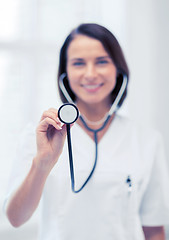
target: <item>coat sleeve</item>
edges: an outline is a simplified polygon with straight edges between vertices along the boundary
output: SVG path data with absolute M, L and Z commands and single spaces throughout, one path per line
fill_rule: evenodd
M 19 186 L 22 182 L 26 176 L 31 166 L 34 155 L 35 157 L 36 151 L 36 146 L 35 129 L 34 125 L 30 122 L 25 128 L 19 136 L 17 146 L 14 155 L 11 168 L 11 173 L 9 174 L 9 178 L 3 207 L 4 211 L 5 211 L 7 203 L 8 200 L 13 193 Z

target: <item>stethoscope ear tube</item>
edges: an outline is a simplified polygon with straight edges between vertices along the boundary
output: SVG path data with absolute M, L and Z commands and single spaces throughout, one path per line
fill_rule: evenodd
M 69 103 L 73 103 L 73 101 L 67 91 L 64 84 L 64 80 L 66 77 L 66 73 L 62 73 L 59 78 L 59 86 L 64 96 Z
M 123 81 L 120 89 L 117 96 L 116 97 L 115 101 L 114 102 L 109 111 L 109 115 L 111 115 L 118 109 L 118 105 L 120 101 L 127 86 L 127 84 L 128 80 L 127 75 L 124 74 L 123 77 Z

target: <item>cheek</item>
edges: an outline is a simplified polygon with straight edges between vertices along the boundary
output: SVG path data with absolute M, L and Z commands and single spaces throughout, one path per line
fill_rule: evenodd
M 106 80 L 107 78 L 107 84 L 111 87 L 109 88 L 114 88 L 116 84 L 116 74 L 112 74 L 112 72 L 108 73 L 105 75 Z
M 71 69 L 73 68 L 68 66 L 67 69 L 67 76 L 69 81 L 76 81 L 78 78 L 79 74 L 77 70 Z
M 107 72 L 107 78 L 112 89 L 113 88 L 114 88 L 116 84 L 117 74 L 117 72 L 115 68 L 111 69 L 109 69 L 111 70 Z
M 67 78 L 70 86 L 72 89 L 75 83 L 75 78 L 76 80 L 75 76 L 75 73 L 72 71 L 71 70 L 68 66 L 67 69 Z
M 69 83 L 70 87 L 74 93 L 76 90 L 76 85 L 77 85 L 75 81 L 73 80 L 74 81 L 70 80 L 72 81 L 69 80 Z
M 67 71 L 67 75 L 69 83 L 70 86 L 73 91 L 76 90 L 79 85 L 81 79 L 82 73 L 82 71 L 78 70 L 79 71 L 69 68 L 68 66 Z
M 116 85 L 116 79 L 112 79 L 108 82 L 107 87 L 107 89 L 109 89 L 110 94 L 114 89 Z
M 76 90 L 78 85 L 78 81 L 76 76 L 74 75 L 76 74 L 71 73 L 67 73 L 67 74 L 69 85 L 71 89 L 75 94 L 76 92 Z

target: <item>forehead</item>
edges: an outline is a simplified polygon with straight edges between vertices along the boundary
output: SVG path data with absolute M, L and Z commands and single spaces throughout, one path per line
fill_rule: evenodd
M 102 44 L 99 40 L 83 35 L 78 34 L 73 40 L 72 40 L 67 50 L 67 57 L 70 58 L 93 56 L 97 57 L 100 56 L 108 56 L 108 54 L 104 48 Z

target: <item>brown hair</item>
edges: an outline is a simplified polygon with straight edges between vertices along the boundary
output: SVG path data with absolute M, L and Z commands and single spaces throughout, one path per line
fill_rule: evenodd
M 68 35 L 60 51 L 60 57 L 58 73 L 58 82 L 60 77 L 63 73 L 66 73 L 67 59 L 67 50 L 72 40 L 78 35 L 83 35 L 99 40 L 102 44 L 109 55 L 112 59 L 116 67 L 117 71 L 117 78 L 116 85 L 111 94 L 112 98 L 112 103 L 113 103 L 120 89 L 122 82 L 123 77 L 124 73 L 126 75 L 128 80 L 129 80 L 129 70 L 125 59 L 121 48 L 116 38 L 115 37 L 109 30 L 102 26 L 97 24 L 90 23 L 86 24 L 81 24 Z M 72 91 L 69 85 L 69 83 L 67 77 L 64 81 L 65 88 L 66 88 L 72 100 L 74 101 L 76 100 L 76 96 L 75 95 Z M 122 104 L 127 94 L 127 86 L 120 101 L 118 105 L 119 108 Z M 67 101 L 62 92 L 58 83 L 60 97 L 61 97 L 62 102 L 67 102 Z M 128 86 L 128 81 L 127 84 Z

